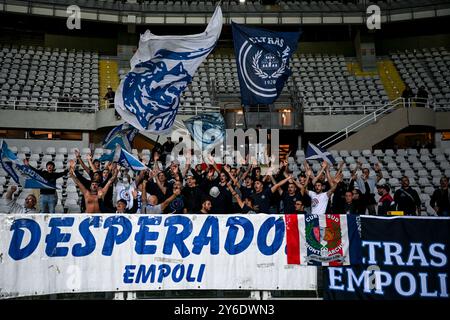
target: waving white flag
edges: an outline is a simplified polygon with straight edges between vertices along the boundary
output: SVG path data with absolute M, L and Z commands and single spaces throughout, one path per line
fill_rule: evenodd
M 214 47 L 219 37 L 222 26 L 222 11 L 218 5 L 205 31 L 199 34 L 180 36 L 158 36 L 153 34 L 148 30 L 142 35 L 139 44 L 139 48 L 131 60 L 131 70 L 121 82 L 115 96 L 115 108 L 125 121 L 141 131 L 162 133 L 170 129 L 174 122 L 178 109 L 181 93 L 191 81 L 197 69 Z

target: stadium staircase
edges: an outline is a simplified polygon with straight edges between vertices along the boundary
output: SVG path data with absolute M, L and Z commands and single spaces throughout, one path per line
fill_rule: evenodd
M 355 61 L 348 61 L 347 64 L 347 68 L 350 74 L 352 74 L 356 76 L 374 76 L 378 75 L 378 72 L 376 71 L 362 71 L 362 70 L 359 63 Z
M 110 85 L 115 92 L 119 84 L 118 68 L 118 64 L 117 60 L 110 58 L 106 57 L 102 58 L 102 56 L 99 61 L 99 87 L 100 96 L 99 96 L 101 103 L 101 109 L 104 109 L 106 106 L 103 99 L 107 91 L 107 87 Z
M 400 97 L 405 87 L 405 83 L 403 81 L 394 64 L 391 60 L 385 59 L 377 62 L 377 66 L 380 79 L 391 102 L 395 101 L 396 99 Z
M 372 149 L 374 145 L 410 126 L 421 126 L 436 127 L 436 120 L 440 113 L 435 113 L 433 109 L 429 108 L 419 108 L 415 107 L 409 108 L 404 108 L 404 99 L 398 98 L 392 102 L 378 108 L 373 112 L 363 117 L 324 140 L 319 143 L 321 147 L 335 150 Z

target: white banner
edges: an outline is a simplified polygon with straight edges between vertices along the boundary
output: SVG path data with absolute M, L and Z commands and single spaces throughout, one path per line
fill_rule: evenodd
M 45 214 L 0 214 L 0 298 L 58 293 L 120 291 L 204 289 L 265 290 L 316 290 L 316 266 L 287 265 L 284 215 L 143 215 L 131 214 L 127 215 Z

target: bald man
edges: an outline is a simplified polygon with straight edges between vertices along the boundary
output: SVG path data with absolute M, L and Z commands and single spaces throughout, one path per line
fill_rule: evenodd
M 5 198 L 10 201 L 6 204 L 9 208 L 8 214 L 9 213 L 19 214 L 28 213 L 37 213 L 35 206 L 37 202 L 37 201 L 36 197 L 32 194 L 27 195 L 26 199 L 25 197 L 24 205 L 19 204 L 18 205 L 17 200 L 13 200 L 13 195 L 17 189 L 17 186 L 11 186 L 7 192 L 5 196 Z

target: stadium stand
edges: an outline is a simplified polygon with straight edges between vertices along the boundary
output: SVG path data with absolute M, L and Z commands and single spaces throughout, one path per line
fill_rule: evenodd
M 444 111 L 449 109 L 450 101 L 450 54 L 446 48 L 441 47 L 439 48 L 425 48 L 421 50 L 412 50 L 392 52 L 390 55 L 404 82 L 410 86 L 413 91 L 417 93 L 418 88 L 424 85 L 430 96 L 431 103 L 434 105 L 436 111 Z
M 355 0 L 347 1 L 304 1 L 296 0 L 274 1 L 275 6 L 265 5 L 263 1 L 259 0 L 248 0 L 244 1 L 232 0 L 221 1 L 224 12 L 269 12 L 273 11 L 273 7 L 277 7 L 280 11 L 291 12 L 360 12 L 365 10 L 367 2 Z M 150 11 L 186 12 L 206 12 L 214 9 L 215 2 L 210 0 L 202 0 L 185 2 L 183 1 L 173 1 L 161 0 L 157 1 L 141 0 L 108 0 L 104 1 L 88 0 L 79 0 L 75 1 L 65 0 L 61 1 L 49 0 L 44 0 L 43 2 L 61 5 L 68 5 L 75 4 L 87 8 L 96 8 L 106 10 L 117 10 L 138 11 L 144 9 Z M 427 1 L 421 0 L 386 0 L 384 1 L 373 1 L 383 9 L 397 10 L 406 8 L 438 5 L 442 5 L 444 1 L 436 0 Z
M 0 64 L 1 68 L 0 77 L 0 107 L 5 108 L 14 108 L 18 110 L 69 110 L 94 112 L 98 107 L 99 86 L 98 81 L 98 53 L 88 51 L 84 52 L 80 51 L 54 48 L 48 48 L 28 46 L 15 46 L 3 45 L 0 52 Z
M 450 176 L 450 149 L 435 149 L 400 149 L 395 152 L 390 148 L 383 151 L 379 149 L 372 150 L 331 150 L 330 152 L 335 158 L 338 163 L 344 161 L 346 165 L 343 170 L 344 178 L 347 182 L 358 162 L 362 163 L 362 168 L 368 168 L 377 163 L 381 163 L 383 178 L 394 188 L 398 188 L 400 184 L 399 180 L 404 174 L 410 178 L 411 185 L 421 196 L 423 209 L 427 212 L 434 212 L 428 203 L 431 195 L 439 184 L 439 179 L 443 176 Z M 36 148 L 24 147 L 20 149 L 10 145 L 11 150 L 17 152 L 18 157 L 22 159 L 29 159 L 32 166 L 39 169 L 44 168 L 47 161 L 54 161 L 57 171 L 65 169 L 69 160 L 74 158 L 73 150 L 69 151 L 65 148 L 47 148 L 44 153 L 36 152 Z M 58 208 L 65 212 L 80 212 L 80 193 L 71 179 L 67 177 L 57 179 L 58 192 Z M 294 155 L 288 158 L 289 169 L 297 177 L 304 169 L 305 154 L 303 150 L 297 150 Z M 8 186 L 15 184 L 7 173 L 0 167 L 0 194 L 4 194 Z M 133 148 L 133 154 L 137 155 L 143 162 L 148 162 L 150 158 L 150 152 L 147 148 L 139 151 Z M 127 186 L 130 182 L 127 177 L 134 174 L 125 168 L 119 175 L 119 182 Z M 96 148 L 92 154 L 94 159 L 100 157 L 106 150 L 102 148 Z M 89 148 L 84 148 L 81 152 L 83 161 L 87 162 L 87 156 L 92 153 Z M 181 156 L 176 159 L 182 164 L 187 163 L 185 158 Z M 27 190 L 19 189 L 19 196 L 27 194 Z M 317 170 L 321 167 L 315 162 L 312 169 Z M 335 174 L 337 169 L 332 169 L 330 173 Z M 193 164 L 197 164 L 194 157 Z

